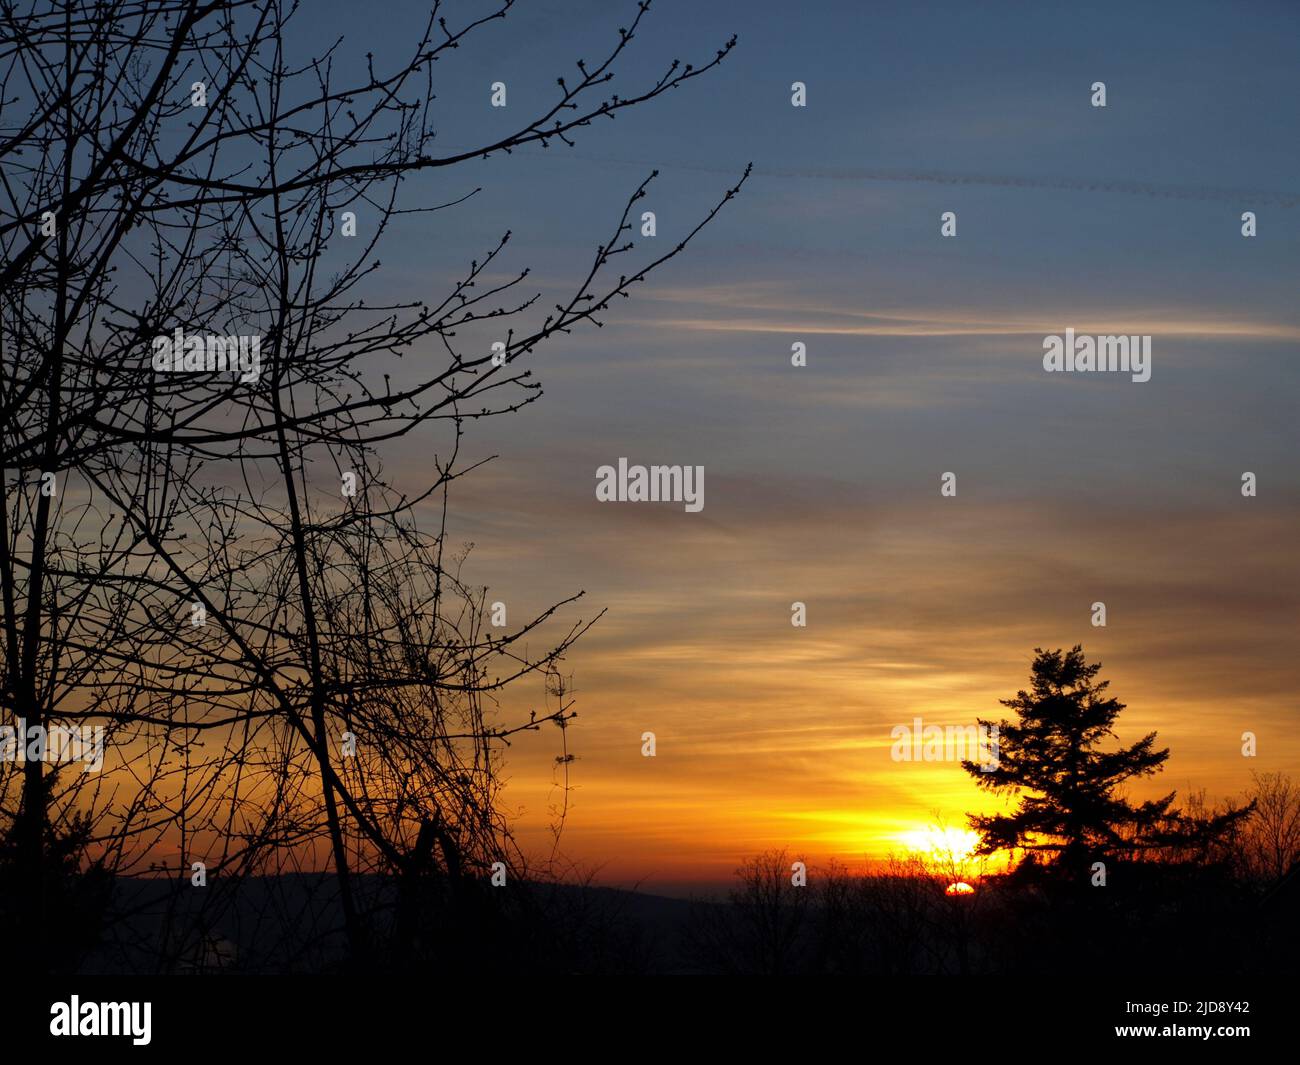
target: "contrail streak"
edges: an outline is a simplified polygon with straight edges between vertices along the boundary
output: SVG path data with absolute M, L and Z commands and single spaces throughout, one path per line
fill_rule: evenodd
M 905 169 L 847 168 L 787 168 L 755 166 L 753 175 L 759 177 L 824 180 L 842 182 L 884 182 L 941 184 L 1112 193 L 1160 198 L 1209 201 L 1232 203 L 1245 209 L 1262 205 L 1290 208 L 1300 204 L 1300 195 L 1259 190 L 1208 186 L 1185 186 L 1114 180 L 1064 177 L 1027 177 Z M 668 169 L 733 175 L 742 168 L 700 164 L 605 157 L 551 150 L 547 152 L 529 152 L 530 156 L 542 158 L 547 156 L 627 167 Z

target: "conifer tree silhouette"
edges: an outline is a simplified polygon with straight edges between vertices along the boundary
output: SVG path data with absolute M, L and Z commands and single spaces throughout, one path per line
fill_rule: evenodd
M 1011 814 L 969 815 L 970 826 L 981 835 L 978 853 L 1018 848 L 1043 856 L 1048 863 L 1072 875 L 1082 875 L 1092 861 L 1169 841 L 1180 819 L 1171 807 L 1175 793 L 1134 805 L 1118 792 L 1125 782 L 1161 771 L 1170 751 L 1155 748 L 1156 732 L 1117 750 L 1103 750 L 1103 741 L 1117 739 L 1112 727 L 1125 705 L 1107 694 L 1108 681 L 1096 681 L 1102 663 L 1088 663 L 1079 644 L 1069 651 L 1035 649 L 1030 688 L 1001 703 L 1017 712 L 1018 722 L 998 722 L 998 765 L 992 770 L 968 760 L 961 763 L 982 788 L 997 793 L 1020 792 L 1018 808 Z M 980 724 L 989 729 L 994 723 L 981 720 Z

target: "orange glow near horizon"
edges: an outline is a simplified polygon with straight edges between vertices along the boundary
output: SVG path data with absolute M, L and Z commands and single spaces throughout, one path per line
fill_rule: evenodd
M 928 723 L 962 725 L 1011 714 L 997 703 L 1025 685 L 1034 637 L 1025 632 L 1010 647 L 981 639 L 947 665 L 908 659 L 902 647 L 884 646 L 876 661 L 866 649 L 873 643 L 900 644 L 902 636 L 862 625 L 833 640 L 819 635 L 763 658 L 764 635 L 722 626 L 711 635 L 719 664 L 679 654 L 690 633 L 665 635 L 672 646 L 621 653 L 637 633 L 615 621 L 575 663 L 579 717 L 569 732 L 572 792 L 559 851 L 565 859 L 610 885 L 728 884 L 742 860 L 764 851 L 785 849 L 814 868 L 833 860 L 852 869 L 880 867 L 893 855 L 960 864 L 960 880 L 1005 866 L 1007 854 L 975 859 L 967 815 L 1011 810 L 1018 797 L 991 795 L 953 760 L 900 762 L 891 759 L 890 729 L 920 716 Z M 1127 706 L 1117 722 L 1118 741 L 1131 744 L 1153 729 L 1171 753 L 1164 772 L 1130 786 L 1134 801 L 1177 790 L 1179 803 L 1202 787 L 1212 799 L 1238 799 L 1251 785 L 1250 772 L 1288 769 L 1295 743 L 1273 729 L 1278 745 L 1258 760 L 1241 758 L 1239 736 L 1280 712 L 1271 698 L 1225 703 L 1215 682 L 1195 663 L 1184 676 L 1140 660 L 1101 631 L 1083 647 Z M 549 853 L 549 812 L 561 794 L 549 768 L 556 737 L 545 731 L 521 737 L 507 754 L 506 804 L 518 812 L 515 833 L 526 853 Z M 642 732 L 656 734 L 656 757 L 641 756 Z M 1071 632 L 1039 643 L 1070 646 Z
M 975 832 L 968 830 L 936 827 L 907 832 L 900 835 L 900 842 L 911 852 L 934 861 L 963 861 L 970 858 L 978 844 L 979 838 Z

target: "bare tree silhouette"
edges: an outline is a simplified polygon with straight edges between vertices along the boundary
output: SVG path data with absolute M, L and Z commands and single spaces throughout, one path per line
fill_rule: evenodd
M 2 8 L 0 155 L 6 178 L 0 190 L 0 408 L 3 412 L 0 577 L 4 587 L 3 714 L 33 726 L 107 724 L 113 757 L 103 776 L 76 780 L 39 762 L 0 769 L 0 808 L 15 925 L 33 930 L 22 950 L 35 958 L 59 832 L 110 872 L 165 871 L 176 877 L 175 908 L 194 859 L 228 880 L 329 863 L 351 958 L 364 957 L 373 925 L 357 874 L 448 878 L 456 898 L 495 861 L 526 873 L 498 803 L 498 755 L 515 733 L 573 717 L 571 700 L 526 721 L 499 721 L 491 702 L 508 684 L 549 674 L 593 619 L 558 622 L 579 592 L 499 636 L 483 630 L 483 593 L 458 575 L 463 558 L 446 540 L 450 488 L 477 467 L 459 459 L 471 423 L 517 410 L 542 394 L 527 364 L 544 343 L 589 323 L 687 245 L 741 187 L 743 176 L 666 252 L 620 269 L 635 250 L 629 216 L 655 174 L 634 187 L 571 295 L 544 315 L 521 267 L 504 273 L 509 231 L 470 264 L 446 293 L 402 303 L 384 299 L 378 250 L 388 231 L 472 203 L 476 188 L 445 203 L 406 203 L 404 178 L 533 145 L 570 145 L 591 126 L 691 82 L 726 59 L 734 38 L 697 66 L 674 61 L 647 84 L 616 94 L 609 85 L 651 4 L 642 1 L 603 57 L 579 64 L 511 133 L 462 151 L 439 153 L 430 109 L 436 64 L 514 4 L 453 26 L 435 1 L 423 32 L 387 70 L 370 56 L 359 79 L 334 74 L 341 40 L 317 56 L 296 56 L 288 33 L 298 7 L 275 0 L 39 0 Z M 420 429 L 441 434 L 429 481 L 403 490 L 385 478 L 382 452 Z M 174 336 L 179 358 L 188 338 L 219 337 L 197 369 L 163 373 L 149 355 Z M 488 325 L 503 338 L 496 353 L 463 338 Z M 347 211 L 365 220 L 354 244 L 341 236 Z M 181 944 L 159 964 L 178 965 L 194 944 Z M 229 895 L 212 891 L 202 905 L 229 907 Z
M 1300 859 L 1300 790 L 1289 775 L 1281 772 L 1252 773 L 1252 785 L 1245 798 L 1252 811 L 1233 840 L 1243 874 L 1265 885 L 1280 881 Z

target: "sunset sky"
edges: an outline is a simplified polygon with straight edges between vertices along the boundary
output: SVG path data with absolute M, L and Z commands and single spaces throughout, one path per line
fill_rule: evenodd
M 1296 394 L 1300 379 L 1300 147 L 1292 133 L 1300 90 L 1300 10 L 1293 6 L 1153 5 L 948 5 L 657 0 L 612 88 L 624 94 L 653 81 L 670 60 L 705 62 L 733 31 L 740 45 L 721 68 L 654 103 L 583 132 L 575 149 L 539 148 L 410 180 L 405 201 L 435 203 L 484 189 L 461 208 L 403 219 L 383 249 L 385 297 L 433 299 L 508 228 L 514 234 L 500 274 L 526 265 L 547 308 L 578 282 L 637 182 L 660 168 L 643 209 L 656 211 L 660 234 L 631 253 L 640 262 L 671 247 L 753 160 L 754 178 L 694 245 L 611 309 L 604 326 L 556 339 L 531 358 L 545 396 L 522 412 L 469 427 L 468 456 L 499 458 L 460 483 L 452 499 L 452 538 L 475 543 L 465 573 L 509 605 L 512 624 L 581 589 L 587 594 L 569 619 L 609 611 L 566 660 L 577 688 L 570 808 L 561 851 L 608 882 L 664 891 L 723 880 L 744 856 L 768 847 L 853 862 L 880 857 L 940 815 L 956 826 L 987 803 L 956 764 L 891 762 L 890 728 L 912 721 L 968 725 L 1026 684 L 1033 648 L 1082 645 L 1129 708 L 1118 720 L 1123 741 L 1155 729 L 1172 752 L 1166 771 L 1137 794 L 1205 788 L 1213 798 L 1239 794 L 1251 773 L 1297 766 L 1295 671 L 1300 588 Z M 578 57 L 602 55 L 634 4 L 525 2 L 438 67 L 439 129 L 449 151 L 487 141 L 539 110 Z M 1043 373 L 1042 339 L 1065 331 L 1152 335 L 1152 378 Z M 524 848 L 545 853 L 558 735 L 553 728 L 518 741 L 508 755 L 508 798 Z M 705 506 L 597 503 L 594 471 L 618 460 L 705 466 Z M 420 5 L 394 5 L 372 24 L 353 3 L 314 5 L 303 47 L 346 33 L 348 55 L 397 51 L 421 18 Z M 394 484 L 425 484 L 437 433 L 387 456 Z M 512 693 L 503 708 L 538 706 L 539 681 Z M 488 108 L 490 82 L 508 83 L 508 108 Z M 1258 758 L 1241 757 L 1242 731 L 1259 734 Z M 943 211 L 958 213 L 958 236 L 940 238 Z M 942 472 L 957 473 L 958 497 L 940 498 Z M 794 80 L 808 83 L 808 107 L 790 107 Z M 790 367 L 792 342 L 807 343 L 809 366 Z M 1258 237 L 1242 238 L 1240 214 L 1257 212 Z M 794 600 L 808 604 L 808 628 L 790 626 Z M 1258 498 L 1241 497 L 1242 472 L 1258 474 Z M 1106 82 L 1108 107 L 1089 106 L 1092 82 Z M 1090 625 L 1092 602 L 1106 602 L 1108 627 Z M 645 730 L 657 733 L 658 757 L 640 755 Z

